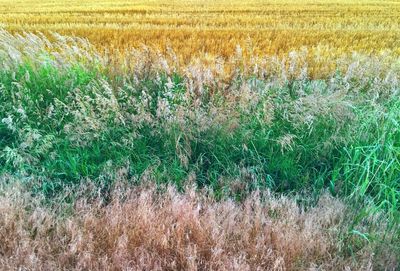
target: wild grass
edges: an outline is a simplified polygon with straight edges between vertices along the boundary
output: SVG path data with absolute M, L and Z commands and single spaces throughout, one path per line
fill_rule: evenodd
M 119 59 L 99 54 L 87 40 L 55 35 L 50 40 L 42 35 L 27 34 L 16 35 L 0 31 L 0 174 L 5 185 L 1 190 L 3 196 L 1 206 L 8 215 L 2 217 L 2 239 L 12 243 L 2 246 L 2 266 L 41 266 L 45 268 L 90 269 L 118 265 L 166 269 L 212 268 L 216 269 L 247 268 L 304 269 L 313 263 L 326 269 L 349 266 L 356 268 L 396 269 L 398 265 L 400 156 L 399 59 L 385 53 L 370 56 L 354 53 L 351 58 L 336 59 L 339 68 L 327 78 L 313 79 L 309 74 L 306 51 L 292 52 L 285 57 L 267 56 L 246 60 L 239 46 L 228 62 L 235 65 L 236 69 L 224 69 L 225 61 L 221 59 L 198 59 L 189 65 L 182 65 L 172 50 L 166 55 L 150 49 L 134 50 Z M 200 245 L 180 232 L 167 237 L 175 205 L 182 201 L 202 205 L 202 199 L 189 199 L 187 194 L 155 198 L 154 190 L 130 188 L 136 196 L 127 196 L 127 202 L 114 201 L 115 185 L 122 171 L 125 182 L 134 187 L 150 180 L 159 188 L 171 185 L 184 194 L 188 186 L 209 191 L 205 200 L 211 210 L 222 208 L 223 217 L 202 215 L 185 217 L 186 207 L 182 207 L 182 223 L 192 231 L 199 231 Z M 284 229 L 278 239 L 270 240 L 264 226 L 255 234 L 238 217 L 246 216 L 246 204 L 262 205 L 265 197 L 253 196 L 264 191 L 286 194 L 277 204 L 290 207 L 281 220 L 266 223 L 274 229 Z M 37 223 L 36 215 L 48 217 L 43 226 L 43 234 L 36 247 L 42 251 L 34 250 L 36 237 L 26 237 L 34 227 L 20 228 L 27 221 Z M 11 195 L 5 186 L 19 186 L 33 202 L 33 207 Z M 57 199 L 70 206 L 67 221 L 59 221 L 58 214 L 52 214 Z M 86 199 L 96 198 L 103 203 L 97 208 L 92 201 L 80 209 L 76 198 L 85 201 L 85 197 L 78 194 L 88 182 L 96 189 L 86 189 Z M 323 219 L 310 229 L 298 234 L 302 219 L 313 221 L 319 216 Z M 258 207 L 261 213 L 249 213 L 250 220 L 264 219 L 268 207 Z M 131 225 L 134 236 L 143 229 L 145 235 L 136 240 L 124 235 Z M 114 245 L 121 240 L 123 255 L 116 257 Z M 237 225 L 232 228 L 218 225 L 229 222 Z M 213 236 L 213 226 L 224 228 Z M 330 211 L 339 221 L 330 223 Z M 142 206 L 148 206 L 148 213 L 140 214 Z M 148 203 L 137 201 L 144 194 Z M 360 262 L 351 261 L 350 257 L 360 257 Z M 332 225 L 333 235 L 325 236 Z M 129 212 L 133 212 L 132 221 L 128 223 Z M 113 216 L 118 222 L 105 222 Z M 149 238 L 153 233 L 161 236 L 155 239 Z M 45 232 L 50 234 L 51 241 L 45 238 Z M 158 226 L 159 219 L 166 219 Z
M 173 187 L 165 187 L 163 191 L 155 188 L 150 179 L 144 186 L 134 188 L 126 185 L 125 172 L 120 175 L 120 181 L 111 193 L 109 203 L 104 207 L 104 197 L 93 197 L 88 201 L 87 194 L 101 193 L 95 184 L 88 182 L 78 190 L 80 194 L 74 204 L 66 204 L 62 196 L 54 201 L 55 208 L 43 207 L 39 202 L 40 198 L 31 196 L 29 192 L 20 187 L 3 187 L 0 197 L 0 234 L 2 241 L 0 245 L 0 268 L 10 270 L 24 269 L 35 270 L 61 269 L 74 270 L 215 270 L 252 270 L 256 269 L 281 270 L 395 270 L 398 265 L 398 248 L 386 241 L 394 236 L 386 231 L 384 220 L 380 220 L 375 216 L 365 218 L 359 226 L 360 231 L 367 227 L 374 227 L 375 236 L 361 236 L 357 230 L 349 231 L 354 216 L 352 208 L 340 200 L 324 193 L 313 207 L 306 209 L 299 207 L 295 200 L 299 197 L 274 196 L 267 192 L 253 192 L 241 204 L 230 200 L 216 202 L 214 197 L 188 187 L 185 193 L 178 193 Z M 60 216 L 60 212 L 72 214 Z

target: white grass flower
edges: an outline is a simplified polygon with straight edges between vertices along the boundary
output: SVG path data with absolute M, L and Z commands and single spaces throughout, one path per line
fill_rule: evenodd
M 14 123 L 13 120 L 12 116 L 8 115 L 7 117 L 2 119 L 2 123 L 6 125 L 8 129 L 14 132 L 16 131 L 16 128 Z
M 164 85 L 166 86 L 168 90 L 170 90 L 174 88 L 174 83 L 169 76 L 167 79 L 167 83 Z

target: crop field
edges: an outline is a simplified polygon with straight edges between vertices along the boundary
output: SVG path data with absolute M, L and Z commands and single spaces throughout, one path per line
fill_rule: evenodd
M 378 0 L 353 1 L 333 0 L 270 1 L 272 0 L 228 1 L 184 1 L 180 0 L 170 1 L 128 1 L 124 0 L 108 1 L 101 0 L 71 1 L 44 1 L 34 0 L 18 1 L 0 0 L 0 23 L 8 30 L 41 31 L 47 33 L 53 31 L 63 34 L 85 37 L 99 48 L 114 51 L 123 51 L 135 47 L 148 46 L 159 49 L 164 52 L 167 48 L 171 48 L 182 62 L 189 63 L 194 56 L 201 57 L 206 53 L 213 56 L 228 57 L 235 53 L 236 48 L 239 44 L 248 57 L 263 55 L 285 55 L 291 51 L 299 51 L 303 46 L 307 48 L 309 65 L 315 75 L 326 74 L 325 70 L 332 72 L 336 67 L 332 59 L 349 55 L 354 51 L 365 54 L 386 52 L 400 55 L 400 1 Z
M 84 0 L 78 1 L 0 0 L 0 270 L 391 270 L 400 270 L 400 1 L 342 0 L 262 0 L 170 1 Z

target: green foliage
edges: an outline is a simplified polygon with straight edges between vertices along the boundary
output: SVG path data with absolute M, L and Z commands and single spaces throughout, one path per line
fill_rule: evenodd
M 350 195 L 359 201 L 371 200 L 377 203 L 377 210 L 381 209 L 388 210 L 394 219 L 399 219 L 400 179 L 400 102 L 395 98 L 379 106 L 367 106 L 360 109 L 358 113 L 362 122 L 357 131 L 356 137 L 353 143 L 342 150 L 340 160 L 335 164 L 334 174 L 332 180 L 334 185 L 341 186 L 345 193 Z
M 256 78 L 239 78 L 228 87 L 219 89 L 216 85 L 206 85 L 200 90 L 193 91 L 188 87 L 191 79 L 182 75 L 157 72 L 140 80 L 132 80 L 130 75 L 119 75 L 118 79 L 96 67 L 90 68 L 77 65 L 54 67 L 45 63 L 33 66 L 27 63 L 12 71 L 0 71 L 0 173 L 21 176 L 33 176 L 40 181 L 31 185 L 33 193 L 42 193 L 49 198 L 87 179 L 95 180 L 107 191 L 122 169 L 132 183 L 150 179 L 158 184 L 173 183 L 181 190 L 193 182 L 200 188 L 207 187 L 219 198 L 229 196 L 242 200 L 251 190 L 264 189 L 285 193 L 309 191 L 317 197 L 327 187 L 334 195 L 347 196 L 361 207 L 366 202 L 372 202 L 376 208 L 374 212 L 384 211 L 394 221 L 399 217 L 400 165 L 400 105 L 395 96 L 387 94 L 394 91 L 382 85 L 380 99 L 370 99 L 371 92 L 375 91 L 372 78 L 365 84 L 353 78 L 349 82 L 340 74 L 326 80 L 293 80 L 284 84 Z M 353 233 L 363 238 L 367 236 L 354 229 Z

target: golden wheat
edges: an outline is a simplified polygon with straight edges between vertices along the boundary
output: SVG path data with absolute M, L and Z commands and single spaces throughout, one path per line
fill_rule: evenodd
M 304 47 L 312 54 L 324 59 L 322 66 L 328 65 L 332 71 L 335 67 L 328 61 L 355 51 L 366 54 L 388 51 L 400 55 L 400 1 L 375 1 L 371 0 L 357 1 L 330 0 L 324 1 L 309 0 L 295 1 L 254 0 L 246 1 L 233 0 L 207 1 L 194 0 L 190 1 L 175 0 L 135 1 L 118 0 L 114 1 L 96 1 L 92 0 L 80 1 L 41 1 L 37 0 L 23 1 L 0 0 L 0 22 L 3 28 L 15 31 L 31 31 L 56 32 L 86 37 L 98 47 L 121 51 L 144 45 L 164 50 L 171 47 L 181 61 L 190 62 L 194 56 L 201 56 L 206 53 L 226 57 L 235 55 L 237 45 L 241 45 L 248 57 L 259 55 L 285 55 L 292 50 L 297 51 Z

